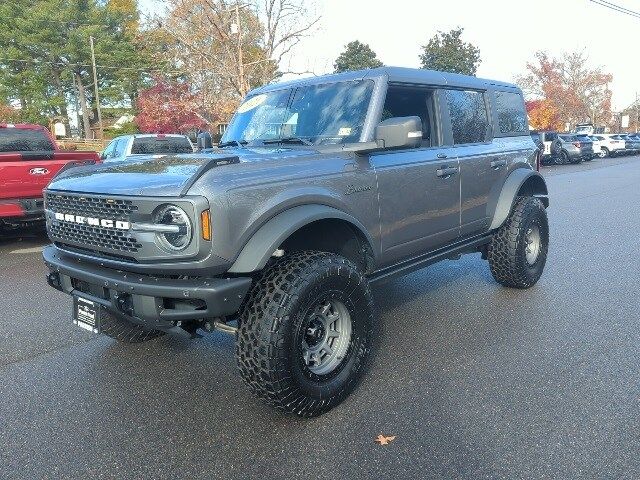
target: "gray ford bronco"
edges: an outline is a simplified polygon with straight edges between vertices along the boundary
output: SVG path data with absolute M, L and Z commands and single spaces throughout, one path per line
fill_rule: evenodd
M 548 250 L 547 187 L 537 168 L 537 149 L 529 134 L 522 92 L 512 84 L 432 71 L 385 67 L 263 86 L 251 92 L 235 113 L 219 146 L 205 153 L 135 158 L 119 163 L 79 167 L 62 171 L 44 191 L 48 233 L 53 244 L 43 249 L 49 284 L 73 297 L 73 320 L 78 325 L 125 342 L 140 342 L 168 332 L 196 336 L 217 329 L 236 335 L 235 353 L 241 376 L 254 394 L 280 410 L 308 417 L 322 414 L 341 402 L 352 391 L 363 374 L 379 334 L 369 285 L 408 273 L 438 261 L 480 251 L 496 280 L 507 287 L 531 288 L 542 274 Z

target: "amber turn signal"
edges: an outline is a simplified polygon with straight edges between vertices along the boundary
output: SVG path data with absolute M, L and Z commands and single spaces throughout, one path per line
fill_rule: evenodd
M 202 238 L 209 241 L 211 240 L 212 232 L 211 233 L 210 210 L 206 210 L 201 212 L 201 224 Z

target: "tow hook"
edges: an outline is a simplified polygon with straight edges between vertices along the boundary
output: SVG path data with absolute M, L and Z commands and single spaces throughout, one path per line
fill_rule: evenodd
M 58 290 L 62 291 L 62 288 L 59 274 L 56 272 L 51 272 L 47 275 L 46 280 L 47 278 L 47 283 L 52 287 Z

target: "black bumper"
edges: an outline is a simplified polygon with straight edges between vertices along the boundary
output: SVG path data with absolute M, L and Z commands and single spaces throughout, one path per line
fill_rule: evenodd
M 43 249 L 43 258 L 50 272 L 46 277 L 49 285 L 67 294 L 81 296 L 97 302 L 107 309 L 125 316 L 132 321 L 154 328 L 165 329 L 173 327 L 177 321 L 185 321 L 232 315 L 237 312 L 251 285 L 251 278 L 246 277 L 228 278 L 205 277 L 178 279 L 151 276 L 119 271 L 81 261 L 63 254 L 51 244 Z

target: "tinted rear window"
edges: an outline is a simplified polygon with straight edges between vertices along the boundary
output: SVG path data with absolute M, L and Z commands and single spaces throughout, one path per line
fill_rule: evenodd
M 523 100 L 519 93 L 503 92 L 499 91 L 495 93 L 497 117 L 499 130 L 501 134 L 524 134 L 528 129 L 528 122 Z
M 43 131 L 28 129 L 4 128 L 0 128 L 0 152 L 19 152 L 42 151 L 53 151 L 54 147 L 51 141 Z
M 184 137 L 142 137 L 138 138 L 135 138 L 132 145 L 131 154 L 167 154 L 192 153 L 193 151 L 192 147 L 188 139 Z
M 478 143 L 487 141 L 489 122 L 483 93 L 475 91 L 446 90 L 446 97 L 450 112 L 454 144 Z
M 574 136 L 570 135 L 559 135 L 560 138 L 565 141 L 570 142 L 575 141 L 576 139 Z

